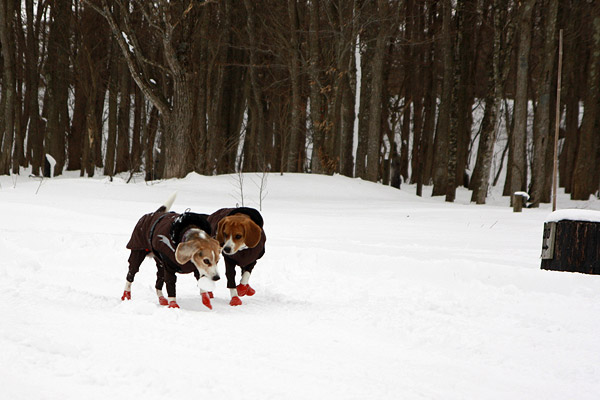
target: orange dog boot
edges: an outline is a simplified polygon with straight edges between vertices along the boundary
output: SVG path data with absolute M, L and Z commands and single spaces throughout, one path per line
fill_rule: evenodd
M 169 303 L 167 299 L 163 296 L 160 296 L 159 299 L 159 303 L 161 306 L 165 306 L 169 305 Z
M 132 292 L 125 290 L 121 298 L 122 301 L 127 300 L 131 300 L 131 293 Z
M 180 308 L 176 301 L 170 301 L 168 307 L 169 308 Z
M 210 299 L 211 297 L 209 293 L 205 292 L 201 294 L 202 300 L 203 305 L 212 310 L 212 307 Z
M 233 298 L 232 296 L 230 303 L 228 303 L 232 306 L 237 306 L 242 305 L 242 301 L 241 300 L 238 296 L 234 296 Z

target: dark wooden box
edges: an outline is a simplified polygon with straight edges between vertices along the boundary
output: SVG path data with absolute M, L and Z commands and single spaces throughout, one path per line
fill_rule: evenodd
M 591 220 L 582 220 L 564 219 L 545 223 L 543 239 L 541 268 L 547 270 L 574 272 L 590 274 L 600 274 L 600 221 L 595 222 L 593 217 L 600 213 L 592 211 L 592 218 L 586 218 Z

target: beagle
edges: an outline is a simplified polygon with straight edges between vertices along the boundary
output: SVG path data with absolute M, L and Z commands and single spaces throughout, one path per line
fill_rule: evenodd
M 250 275 L 256 263 L 265 253 L 266 236 L 263 227 L 264 222 L 260 213 L 253 208 L 241 207 L 220 209 L 208 217 L 208 221 L 216 235 L 216 239 L 221 246 L 226 266 L 227 286 L 230 290 L 231 299 L 230 305 L 235 306 L 243 304 L 240 298 L 245 295 L 250 296 L 254 295 L 255 291 L 249 284 Z M 236 286 L 236 266 L 240 266 L 242 273 L 240 284 Z
M 147 256 L 154 258 L 157 268 L 157 278 L 155 287 L 160 305 L 166 305 L 170 308 L 179 308 L 176 299 L 176 273 L 186 274 L 193 273 L 199 284 L 203 304 L 212 310 L 210 299 L 213 293 L 205 290 L 204 280 L 215 281 L 220 279 L 217 267 L 221 251 L 218 241 L 211 237 L 211 227 L 207 220 L 206 215 L 187 212 L 180 214 L 168 211 L 174 200 L 173 195 L 165 204 L 152 213 L 142 216 L 136 225 L 126 247 L 131 250 L 129 258 L 129 268 L 122 300 L 131 299 L 131 285 L 143 261 Z M 163 296 L 162 287 L 166 282 L 168 300 Z

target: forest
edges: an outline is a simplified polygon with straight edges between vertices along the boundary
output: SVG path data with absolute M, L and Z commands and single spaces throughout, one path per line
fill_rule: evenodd
M 600 182 L 600 2 L 583 0 L 36 0 L 0 0 L 1 89 L 0 106 L 0 175 L 27 173 L 49 177 L 48 159 L 53 161 L 53 175 L 79 170 L 81 176 L 142 174 L 148 180 L 184 177 L 191 172 L 207 175 L 254 171 L 339 174 L 398 187 L 404 182 L 415 184 L 418 196 L 425 185 L 433 185 L 432 193 L 452 202 L 459 185 L 472 189 L 472 201 L 483 205 L 492 185 L 503 185 L 503 195 L 527 190 L 532 207 L 551 200 L 555 129 L 559 120 L 559 185 L 577 201 L 598 193 Z M 559 54 L 559 34 L 562 30 L 563 51 Z M 558 87 L 559 59 L 562 71 Z

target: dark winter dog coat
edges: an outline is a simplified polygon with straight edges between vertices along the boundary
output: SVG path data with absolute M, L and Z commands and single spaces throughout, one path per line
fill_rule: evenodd
M 235 265 L 240 266 L 243 272 L 252 272 L 257 260 L 261 258 L 265 253 L 266 236 L 263 228 L 264 222 L 262 216 L 256 209 L 245 207 L 237 208 L 226 208 L 218 210 L 212 214 L 207 219 L 211 226 L 211 231 L 216 235 L 219 221 L 227 216 L 237 214 L 244 214 L 249 216 L 251 220 L 261 228 L 261 237 L 259 243 L 254 247 L 239 251 L 232 255 L 223 254 L 226 266 L 227 287 L 231 289 L 236 288 L 235 277 Z
M 190 261 L 182 265 L 176 261 L 175 254 L 177 247 L 186 231 L 192 228 L 198 228 L 211 235 L 211 227 L 207 220 L 207 215 L 188 212 L 181 214 L 166 211 L 165 207 L 160 207 L 157 211 L 142 216 L 138 222 L 126 247 L 131 250 L 129 261 L 129 272 L 127 276 L 127 281 L 132 282 L 141 264 L 146 256 L 152 255 L 156 262 L 158 270 L 157 275 L 156 289 L 162 289 L 163 283 L 166 283 L 168 296 L 175 297 L 176 273 L 194 273 L 196 280 L 200 278 L 199 273 L 195 265 Z

